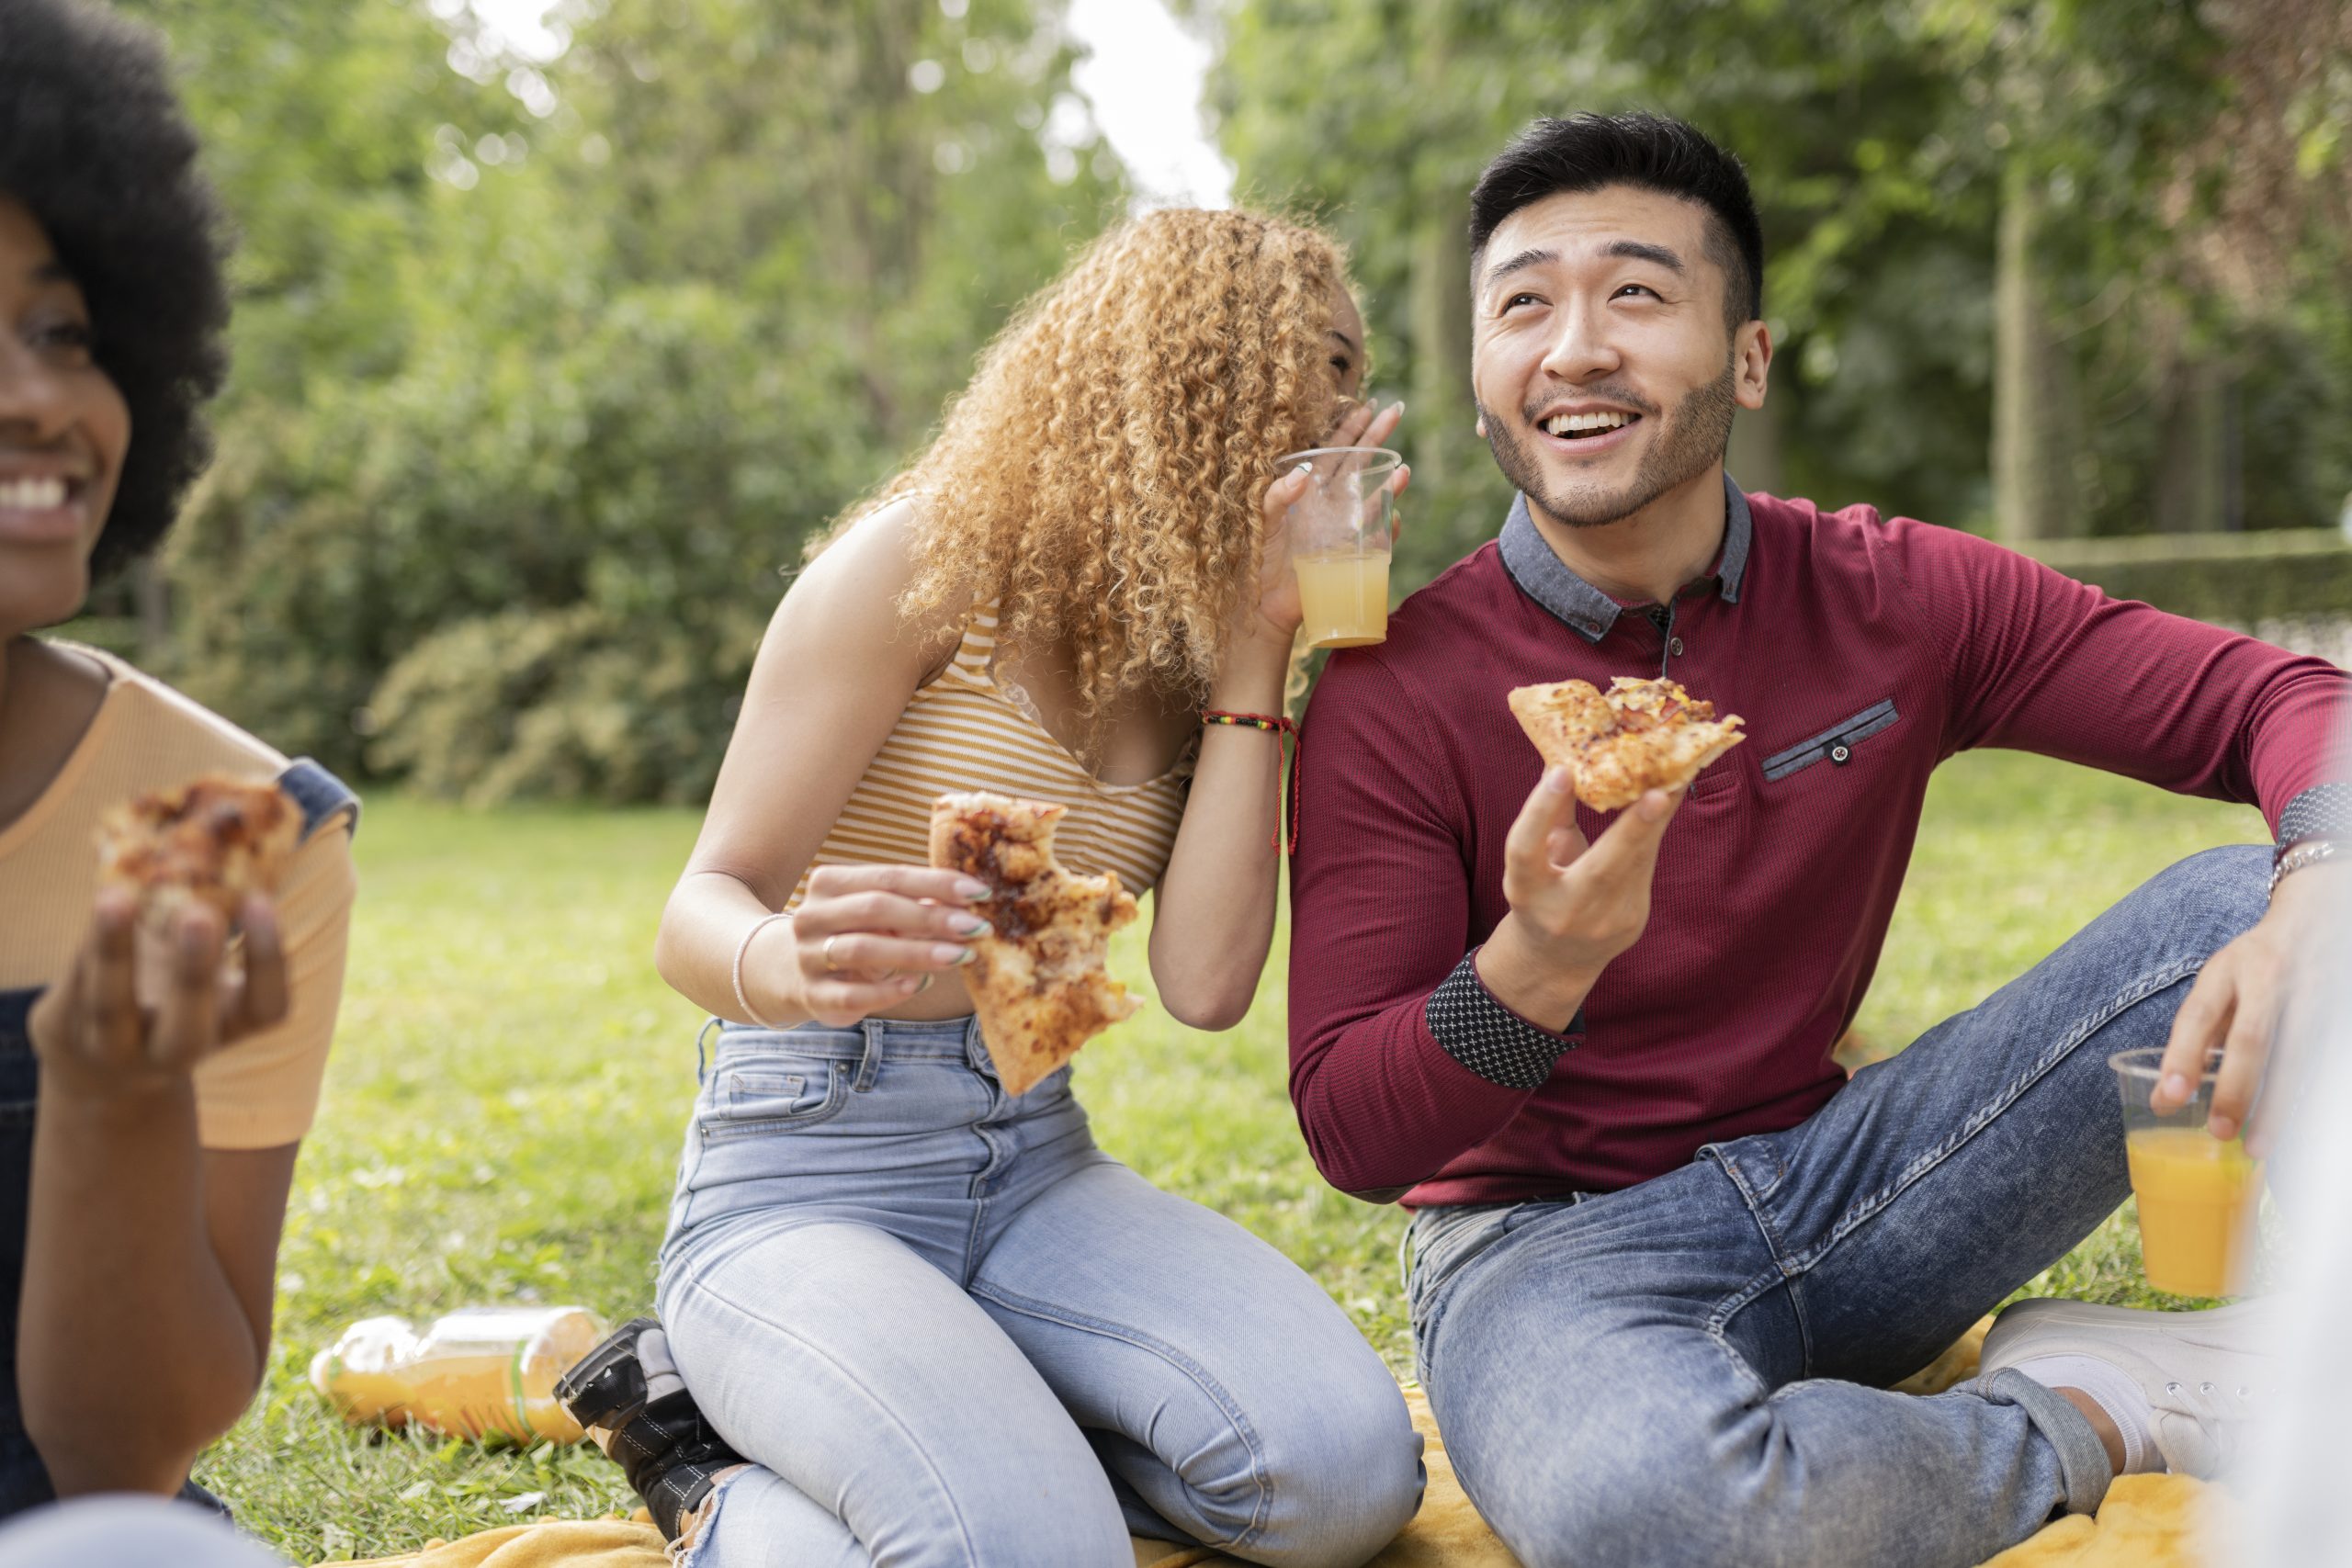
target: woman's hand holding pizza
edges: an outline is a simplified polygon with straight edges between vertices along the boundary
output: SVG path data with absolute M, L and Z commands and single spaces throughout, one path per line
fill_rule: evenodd
M 970 908 L 989 895 L 987 885 L 956 873 L 915 866 L 825 865 L 810 873 L 807 894 L 790 919 L 775 921 L 775 928 L 790 931 L 791 942 L 756 941 L 746 955 L 745 990 L 754 996 L 786 997 L 817 1023 L 843 1028 L 905 1000 L 971 958 L 970 940 L 989 931 L 989 923 Z
M 1505 840 L 1504 892 L 1511 908 L 1478 953 L 1478 976 L 1497 998 L 1532 1021 L 1557 1029 L 1567 1024 L 1606 964 L 1635 943 L 1647 925 L 1653 875 L 1660 843 L 1684 792 L 1649 789 L 1593 840 L 1589 842 L 1575 823 L 1573 783 L 1565 768 L 1547 767 Z
M 174 1088 L 211 1054 L 284 1020 L 289 1004 L 286 957 L 273 904 L 264 894 L 250 895 L 241 908 L 242 964 L 227 964 L 228 929 L 215 910 L 197 902 L 179 909 L 162 931 L 141 927 L 137 899 L 124 889 L 107 888 L 97 894 L 88 931 L 69 974 L 48 988 L 30 1014 L 30 1033 L 46 1085 L 93 1100 L 135 1097 Z

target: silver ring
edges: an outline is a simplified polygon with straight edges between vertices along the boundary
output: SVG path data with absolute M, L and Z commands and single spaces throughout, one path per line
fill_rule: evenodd
M 834 945 L 843 933 L 837 933 L 827 938 L 820 948 L 820 957 L 824 970 L 829 974 L 837 974 L 842 971 L 834 959 L 832 950 Z

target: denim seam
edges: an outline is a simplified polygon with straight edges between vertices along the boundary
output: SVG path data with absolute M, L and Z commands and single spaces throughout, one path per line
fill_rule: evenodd
M 1435 1326 L 1453 1293 L 1484 1263 L 1495 1258 L 1512 1236 L 1508 1228 L 1505 1233 L 1470 1257 L 1458 1262 L 1433 1286 L 1422 1309 L 1417 1314 L 1413 1311 L 1412 1294 L 1408 1280 L 1407 1296 L 1409 1327 L 1413 1327 L 1417 1350 L 1419 1343 L 1419 1325 L 1428 1324 L 1431 1337 L 1431 1352 L 1424 1359 L 1425 1382 L 1433 1381 Z M 1421 1267 L 1418 1250 L 1414 1267 Z
M 1170 1345 L 1129 1328 L 975 1281 L 970 1293 L 1022 1315 L 1117 1340 L 1156 1356 L 1185 1374 L 1223 1415 L 1250 1454 L 1251 1478 L 1258 1496 L 1250 1525 L 1230 1540 L 1203 1543 L 1223 1551 L 1243 1548 L 1263 1532 L 1273 1493 L 1261 1442 L 1241 1408 L 1203 1367 Z
M 699 1291 L 714 1304 L 784 1337 L 831 1369 L 867 1400 L 882 1421 L 901 1434 L 913 1454 L 922 1461 L 959 1533 L 967 1562 L 979 1568 L 973 1536 L 952 1491 L 910 1426 L 893 1414 L 887 1404 L 847 1366 L 791 1328 L 737 1303 L 696 1270 L 682 1281 L 682 1289 Z
M 2207 958 L 2184 959 L 2150 974 L 2117 994 L 2107 1007 L 2086 1017 L 2052 1049 L 1972 1114 L 1941 1145 L 1917 1158 L 1883 1190 L 1857 1202 L 1838 1220 L 1826 1238 L 1785 1264 L 1792 1277 L 1810 1269 L 1857 1228 L 1868 1222 L 1962 1147 L 2010 1107 L 2025 1092 L 2091 1037 L 2132 1007 L 2202 969 Z
M 1743 1354 L 1731 1346 L 1726 1334 L 1714 1323 L 1711 1322 L 1707 1328 L 1708 1338 L 1728 1364 L 1736 1381 L 1751 1391 L 1751 1397 L 1761 1403 L 1769 1403 L 1773 1393 L 1760 1375 Z
M 1785 1179 L 1787 1166 L 1784 1160 L 1779 1162 L 1779 1170 L 1771 1186 L 1759 1192 L 1750 1185 L 1735 1158 L 1711 1148 L 1708 1152 L 1712 1160 L 1731 1180 L 1760 1232 L 1770 1254 L 1784 1274 L 1787 1270 L 1782 1240 L 1763 1207 L 1764 1201 L 1780 1189 Z
M 1783 1255 L 1781 1243 L 1762 1208 L 1737 1168 L 1736 1161 L 1719 1153 L 1711 1156 L 1735 1186 L 1773 1262 L 1771 1267 L 1758 1273 L 1721 1303 L 1708 1319 L 1705 1328 L 1762 1389 L 1762 1381 L 1729 1346 L 1726 1331 L 1729 1321 L 1775 1284 L 1788 1285 L 1788 1298 L 1800 1337 L 1801 1364 L 1809 1370 L 1812 1364 L 1812 1338 L 1803 1303 L 1794 1286 L 1796 1272 Z M 1787 1165 L 1782 1161 L 1780 1171 L 1784 1178 Z

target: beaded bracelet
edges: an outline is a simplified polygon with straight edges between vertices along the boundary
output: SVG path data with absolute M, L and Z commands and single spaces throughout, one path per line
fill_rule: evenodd
M 1286 716 L 1205 710 L 1200 716 L 1204 724 L 1247 728 L 1275 734 L 1282 760 L 1277 784 L 1277 830 L 1272 846 L 1286 857 L 1295 853 L 1298 817 L 1298 772 L 1302 743 L 1297 723 Z

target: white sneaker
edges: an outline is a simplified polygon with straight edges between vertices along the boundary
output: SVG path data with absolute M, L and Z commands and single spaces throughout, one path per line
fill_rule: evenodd
M 2154 1443 L 2173 1472 L 2209 1479 L 2228 1467 L 2276 1362 L 2260 1347 L 2269 1345 L 2270 1303 L 2262 1300 L 2194 1312 L 2160 1312 L 2102 1306 L 2057 1298 L 2019 1301 L 2002 1312 L 1984 1342 L 1979 1377 L 2048 1356 L 2086 1356 L 2114 1367 L 2136 1384 L 2149 1406 Z

